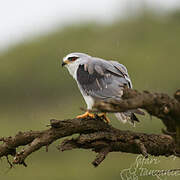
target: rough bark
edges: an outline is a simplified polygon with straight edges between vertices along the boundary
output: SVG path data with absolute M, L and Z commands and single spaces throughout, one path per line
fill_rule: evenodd
M 98 153 L 96 159 L 91 163 L 95 166 L 98 166 L 105 158 L 109 152 L 117 151 L 138 154 L 142 154 L 147 158 L 149 154 L 156 156 L 164 155 L 167 156 L 174 155 L 180 157 L 180 146 L 178 136 L 178 132 L 180 116 L 180 89 L 175 93 L 174 98 L 172 98 L 165 94 L 144 92 L 140 93 L 134 90 L 125 89 L 124 91 L 123 100 L 119 101 L 112 100 L 108 102 L 98 102 L 95 107 L 98 111 L 111 112 L 122 112 L 131 109 L 141 108 L 146 110 L 150 114 L 160 118 L 167 127 L 166 134 L 149 134 L 126 131 L 122 131 L 113 127 L 109 124 L 105 123 L 103 119 L 97 116 L 96 118 L 58 120 L 50 119 L 50 128 L 42 131 L 35 131 L 19 132 L 13 137 L 6 137 L 0 138 L 1 143 L 0 146 L 0 158 L 6 156 L 10 155 L 14 157 L 13 164 L 22 164 L 26 167 L 25 159 L 30 155 L 44 146 L 48 147 L 52 143 L 58 139 L 75 134 L 79 134 L 78 138 L 65 139 L 57 148 L 62 151 L 77 148 L 90 149 Z M 25 147 L 17 153 L 17 148 L 21 145 Z
M 175 132 L 176 130 L 176 124 L 180 123 L 180 99 L 179 101 L 180 95 L 180 90 L 177 91 L 174 96 L 175 98 L 170 97 L 166 94 L 162 93 L 151 93 L 147 91 L 145 91 L 141 93 L 135 90 L 129 89 L 125 89 L 122 100 L 117 100 L 113 99 L 108 101 L 97 102 L 95 106 L 95 108 L 99 110 L 99 111 L 110 112 L 123 112 L 128 110 L 133 109 L 141 108 L 145 110 L 151 115 L 155 116 L 161 119 L 169 132 Z

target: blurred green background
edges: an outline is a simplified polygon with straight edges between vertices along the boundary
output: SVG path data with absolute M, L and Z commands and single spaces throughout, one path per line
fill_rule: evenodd
M 0 137 L 13 135 L 19 131 L 34 130 L 43 130 L 52 118 L 61 119 L 72 118 L 81 113 L 80 107 L 86 107 L 82 97 L 76 85 L 76 83 L 68 73 L 66 69 L 61 69 L 61 62 L 63 57 L 70 52 L 83 52 L 88 54 L 106 59 L 110 59 L 117 60 L 127 67 L 135 89 L 142 90 L 149 90 L 155 92 L 164 92 L 172 95 L 180 85 L 180 78 L 179 74 L 180 64 L 180 12 L 177 11 L 173 13 L 165 16 L 155 15 L 151 12 L 145 13 L 139 16 L 122 19 L 113 23 L 106 25 L 91 22 L 84 24 L 72 25 L 41 36 L 20 44 L 0 54 L 0 118 L 1 122 L 0 131 Z M 10 170 L 4 157 L 0 163 L 0 179 L 6 180 L 15 179 L 24 179 L 29 180 L 33 178 L 44 180 L 55 179 L 53 180 L 66 179 L 74 180 L 79 179 L 101 179 L 105 180 L 114 179 L 121 179 L 119 174 L 123 169 L 128 168 L 133 164 L 137 156 L 132 154 L 122 153 L 110 153 L 104 161 L 98 168 L 94 168 L 91 164 L 95 157 L 95 153 L 88 150 L 75 150 L 64 152 L 57 152 L 56 143 L 50 146 L 47 154 L 45 148 L 32 154 L 26 161 L 28 167 L 17 166 Z M 117 128 L 149 133 L 161 133 L 161 128 L 164 127 L 160 120 L 153 117 L 152 120 L 147 113 L 146 117 L 139 117 L 141 121 L 135 128 L 128 124 L 124 125 L 118 121 L 111 115 L 111 123 Z M 159 157 L 160 163 L 157 165 L 146 166 L 150 169 L 171 169 L 180 167 L 180 160 L 169 157 Z M 138 179 L 156 179 L 156 177 L 141 177 Z M 180 178 L 174 176 L 166 178 L 175 180 Z

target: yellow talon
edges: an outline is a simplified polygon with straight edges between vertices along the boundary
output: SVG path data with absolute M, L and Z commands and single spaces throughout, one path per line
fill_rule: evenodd
M 99 114 L 98 115 L 98 116 L 103 118 L 106 123 L 110 123 L 110 119 L 106 116 L 106 113 L 101 113 Z
M 84 113 L 85 114 L 79 115 L 75 118 L 81 119 L 79 118 L 87 118 L 88 117 L 95 118 L 95 115 L 91 113 L 89 113 L 88 111 Z

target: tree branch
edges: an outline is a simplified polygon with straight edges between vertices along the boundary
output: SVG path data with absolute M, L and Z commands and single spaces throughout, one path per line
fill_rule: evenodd
M 172 98 L 167 95 L 168 94 L 160 93 L 151 93 L 147 91 L 145 91 L 141 93 L 135 90 L 125 88 L 122 100 L 118 100 L 112 99 L 108 101 L 100 101 L 95 104 L 94 108 L 98 109 L 99 111 L 108 112 L 122 112 L 133 109 L 141 108 L 147 111 L 149 114 L 157 117 L 160 118 L 166 127 L 168 133 L 172 135 L 175 131 L 177 135 L 180 131 L 180 129 L 178 129 L 180 126 L 180 90 L 177 90 L 174 96 L 176 98 Z M 180 140 L 180 134 L 179 134 L 178 138 L 176 138 L 177 141 Z
M 1 143 L 0 146 L 0 158 L 6 156 L 10 155 L 14 157 L 13 164 L 22 164 L 26 166 L 25 160 L 30 155 L 44 146 L 47 147 L 58 139 L 79 133 L 78 137 L 74 139 L 65 139 L 57 148 L 62 151 L 69 150 L 76 148 L 90 149 L 98 153 L 96 159 L 91 163 L 95 166 L 98 166 L 110 152 L 115 152 L 119 151 L 124 152 L 138 154 L 142 154 L 148 158 L 148 154 L 156 156 L 164 155 L 167 156 L 174 155 L 180 157 L 180 150 L 178 142 L 173 138 L 175 132 L 177 138 L 177 128 L 180 118 L 180 110 L 179 91 L 176 91 L 175 98 L 171 98 L 167 95 L 163 94 L 145 92 L 141 93 L 134 90 L 125 89 L 122 101 L 117 101 L 101 102 L 95 105 L 98 110 L 109 112 L 122 112 L 130 109 L 141 108 L 145 109 L 149 113 L 162 119 L 167 128 L 167 130 L 171 136 L 162 134 L 149 134 L 124 131 L 119 130 L 104 122 L 103 119 L 97 116 L 95 119 L 90 118 L 82 119 L 54 120 L 55 119 L 50 120 L 50 128 L 42 131 L 34 131 L 20 132 L 13 137 L 8 137 L 0 138 Z M 18 146 L 23 146 L 25 147 L 18 152 L 17 151 Z
M 163 120 L 163 122 L 166 126 L 167 127 L 169 132 L 174 132 L 176 128 L 175 127 L 175 121 L 179 122 L 180 120 L 180 103 L 177 99 L 173 98 L 169 97 L 167 94 L 161 93 L 151 93 L 147 91 L 145 91 L 141 93 L 135 90 L 129 89 L 125 89 L 122 99 L 123 100 L 118 100 L 112 99 L 108 101 L 101 101 L 97 102 L 95 106 L 93 107 L 101 111 L 108 112 L 123 112 L 128 110 L 133 109 L 141 108 L 146 110 L 149 114 L 157 117 Z M 180 95 L 178 96 L 176 95 L 180 94 L 180 90 L 179 90 L 175 93 L 175 97 L 178 98 Z

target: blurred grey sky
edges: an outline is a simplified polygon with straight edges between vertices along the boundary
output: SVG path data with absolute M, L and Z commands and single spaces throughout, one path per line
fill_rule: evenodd
M 117 17 L 121 17 L 125 16 L 129 14 L 128 8 L 137 9 L 145 4 L 155 8 L 157 10 L 170 10 L 175 8 L 180 7 L 180 0 L 29 0 L 1 0 L 0 7 L 0 49 L 5 49 L 9 46 L 20 41 L 38 34 L 42 32 L 46 32 L 51 30 L 58 26 L 63 26 L 72 23 L 80 23 L 85 21 L 92 20 L 105 23 L 110 22 Z

